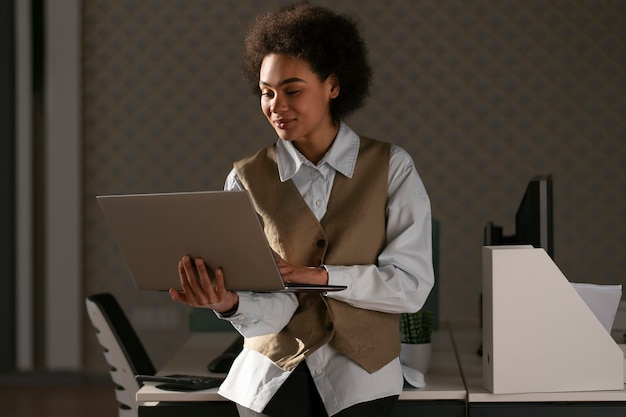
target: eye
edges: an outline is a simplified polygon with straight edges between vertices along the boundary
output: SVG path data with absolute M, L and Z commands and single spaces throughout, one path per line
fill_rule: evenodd
M 261 91 L 261 94 L 260 94 L 262 98 L 272 98 L 274 95 L 275 94 L 271 91 L 267 90 L 265 91 Z
M 286 91 L 286 94 L 292 96 L 297 94 L 300 93 L 301 90 L 289 90 L 291 91 Z

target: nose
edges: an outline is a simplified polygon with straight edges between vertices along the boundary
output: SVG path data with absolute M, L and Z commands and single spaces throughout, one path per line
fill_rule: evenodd
M 270 111 L 273 113 L 278 113 L 287 109 L 287 102 L 283 94 L 275 94 L 270 103 Z

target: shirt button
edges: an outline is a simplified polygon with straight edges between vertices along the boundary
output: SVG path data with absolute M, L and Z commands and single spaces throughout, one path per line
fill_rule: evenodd
M 315 370 L 315 374 L 318 375 L 320 375 L 322 372 L 322 370 L 318 368 Z
M 315 203 L 317 207 L 321 207 L 323 205 L 323 201 L 321 200 L 317 200 Z

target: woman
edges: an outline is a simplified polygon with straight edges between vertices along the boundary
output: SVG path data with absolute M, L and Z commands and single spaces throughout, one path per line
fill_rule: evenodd
M 400 364 L 399 313 L 419 311 L 433 286 L 430 205 L 428 195 L 409 155 L 402 148 L 357 135 L 341 120 L 362 105 L 368 93 L 371 74 L 365 46 L 355 22 L 328 9 L 307 4 L 298 4 L 259 16 L 247 34 L 244 51 L 244 74 L 260 95 L 261 109 L 280 139 L 250 157 L 237 162 L 226 180 L 226 190 L 248 190 L 263 222 L 266 235 L 277 256 L 278 267 L 285 280 L 293 282 L 347 285 L 347 290 L 329 293 L 235 293 L 225 288 L 222 269 L 210 270 L 203 260 L 184 257 L 178 265 L 182 291 L 170 290 L 172 298 L 192 306 L 212 308 L 221 319 L 228 320 L 245 338 L 245 346 L 220 389 L 220 394 L 236 402 L 240 416 L 389 416 L 404 383 Z

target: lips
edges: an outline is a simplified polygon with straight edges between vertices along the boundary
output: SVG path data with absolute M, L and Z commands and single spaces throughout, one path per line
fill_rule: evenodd
M 285 129 L 289 127 L 290 125 L 294 123 L 295 119 L 279 119 L 274 121 L 275 126 L 280 129 Z

